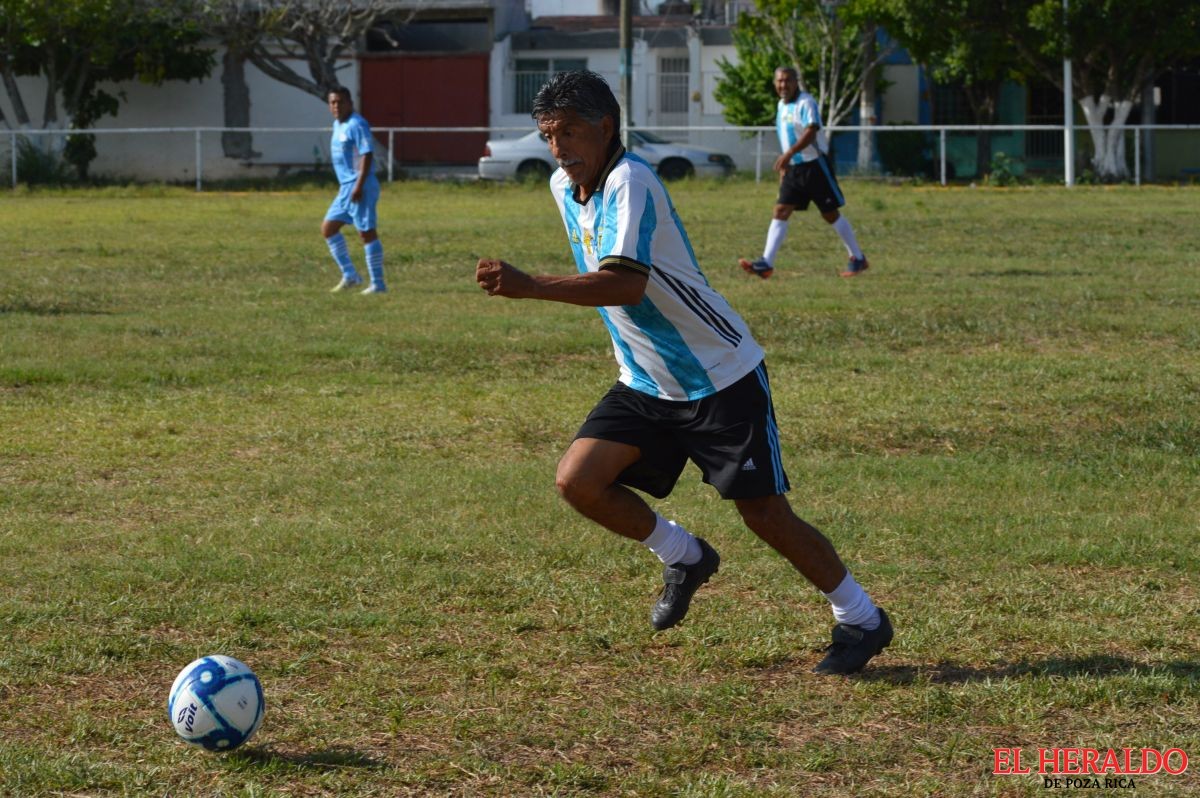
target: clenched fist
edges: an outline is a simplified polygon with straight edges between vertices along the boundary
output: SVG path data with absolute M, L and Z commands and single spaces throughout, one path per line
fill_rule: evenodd
M 479 259 L 476 269 L 476 281 L 488 294 L 513 298 L 528 297 L 533 293 L 533 281 L 529 275 L 504 261 L 496 259 Z

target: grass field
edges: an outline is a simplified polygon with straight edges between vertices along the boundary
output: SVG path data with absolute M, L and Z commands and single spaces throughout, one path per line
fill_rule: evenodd
M 572 270 L 554 203 L 542 187 L 408 184 L 385 187 L 380 226 L 392 291 L 382 298 L 327 293 L 338 278 L 317 232 L 330 192 L 219 194 L 148 188 L 0 196 L 0 795 L 741 796 L 1046 795 L 1040 775 L 993 775 L 993 748 L 1020 747 L 1035 771 L 1038 747 L 1181 748 L 1194 759 L 1184 775 L 1146 775 L 1103 794 L 1200 795 L 1200 190 L 1161 188 L 944 189 L 849 183 L 847 211 L 873 264 L 862 279 L 838 280 L 844 250 L 813 212 L 797 218 L 772 281 L 746 279 L 733 259 L 761 251 L 772 188 L 736 181 L 676 185 L 671 191 L 709 279 L 742 312 L 767 350 L 795 507 L 825 532 L 896 624 L 896 642 L 860 678 L 820 678 L 810 673 L 833 623 L 823 598 L 753 536 L 691 469 L 663 510 L 716 544 L 724 562 L 680 628 L 652 635 L 647 618 L 661 571 L 653 555 L 574 516 L 553 490 L 555 461 L 616 373 L 604 327 L 592 309 L 485 297 L 472 282 L 475 259 L 495 255 L 534 270 Z M 262 677 L 269 709 L 262 730 L 243 751 L 216 757 L 178 742 L 165 716 L 166 692 L 180 666 L 208 652 L 240 657 Z

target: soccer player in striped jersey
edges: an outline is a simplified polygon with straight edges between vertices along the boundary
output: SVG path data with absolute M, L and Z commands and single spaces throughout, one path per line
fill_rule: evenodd
M 846 203 L 828 159 L 828 143 L 815 98 L 800 89 L 797 71 L 792 67 L 779 67 L 774 74 L 774 84 L 778 97 L 776 126 L 782 152 L 775 162 L 774 169 L 780 176 L 780 188 L 762 257 L 753 261 L 741 257 L 738 262 L 746 272 L 767 279 L 773 273 L 776 256 L 787 235 L 788 221 L 795 209 L 806 210 L 810 202 L 816 205 L 822 217 L 838 234 L 847 249 L 850 260 L 840 276 L 853 277 L 867 270 L 869 264 L 858 243 L 850 222 L 838 211 Z
M 841 674 L 857 672 L 892 640 L 892 624 L 847 571 L 827 537 L 794 514 L 785 495 L 789 489 L 763 354 L 744 321 L 706 280 L 666 189 L 647 162 L 622 148 L 618 134 L 620 109 L 603 77 L 587 71 L 561 72 L 539 90 L 532 113 L 560 168 L 549 179 L 578 271 L 569 275 L 533 275 L 499 259 L 479 259 L 475 279 L 490 296 L 538 299 L 596 307 L 611 336 L 620 377 L 587 417 L 559 464 L 555 482 L 562 497 L 583 516 L 650 549 L 664 563 L 663 592 L 651 611 L 652 628 L 663 630 L 683 620 L 696 589 L 718 571 L 720 556 L 710 544 L 654 511 L 631 487 L 660 499 L 669 495 L 689 458 L 724 498 L 732 500 L 747 526 L 782 555 L 829 598 L 836 622 L 832 641 L 816 672 Z
M 353 223 L 363 243 L 370 281 L 362 294 L 375 294 L 386 292 L 383 265 L 383 248 L 376 231 L 376 206 L 380 193 L 380 186 L 374 171 L 374 151 L 373 138 L 367 121 L 355 112 L 349 88 L 337 87 L 327 93 L 328 106 L 334 119 L 331 141 L 331 162 L 339 182 L 339 192 L 327 211 L 321 230 L 331 254 L 342 275 L 341 280 L 331 291 L 342 292 L 362 283 L 351 257 L 345 239 L 340 230 L 344 224 Z

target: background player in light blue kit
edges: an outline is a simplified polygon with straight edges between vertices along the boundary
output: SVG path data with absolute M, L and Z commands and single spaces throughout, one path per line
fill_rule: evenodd
M 744 321 L 706 279 L 665 187 L 646 160 L 625 151 L 618 136 L 620 108 L 603 78 L 589 71 L 562 72 L 541 88 L 533 102 L 533 115 L 559 166 L 549 181 L 574 256 L 577 274 L 531 275 L 499 259 L 480 259 L 476 269 L 477 283 L 492 296 L 538 299 L 596 307 L 611 336 L 621 378 L 592 410 L 559 463 L 555 482 L 562 497 L 580 514 L 616 533 L 642 543 L 664 563 L 662 595 L 649 613 L 652 627 L 661 631 L 683 621 L 695 591 L 719 570 L 720 556 L 710 544 L 654 511 L 631 487 L 659 498 L 668 496 L 689 459 L 696 463 L 707 482 L 734 503 L 747 527 L 781 554 L 829 599 L 837 623 L 825 657 L 814 669 L 821 674 L 855 673 L 892 641 L 892 624 L 850 574 L 827 538 L 793 512 L 785 494 L 789 490 L 763 353 Z
M 374 173 L 374 151 L 372 135 L 367 121 L 355 112 L 349 89 L 338 86 L 327 93 L 328 104 L 334 119 L 331 143 L 331 162 L 340 184 L 339 193 L 330 206 L 322 225 L 322 234 L 342 275 L 341 281 L 331 290 L 340 292 L 361 284 L 362 280 L 355 268 L 344 237 L 340 231 L 343 224 L 353 223 L 363 241 L 370 282 L 362 294 L 386 292 L 383 270 L 383 248 L 376 231 L 376 206 L 380 193 L 379 183 Z
M 848 266 L 841 272 L 841 277 L 853 277 L 867 270 L 869 264 L 858 243 L 850 222 L 838 212 L 845 201 L 828 159 L 828 144 L 815 98 L 800 89 L 797 71 L 791 67 L 779 67 L 774 74 L 774 86 L 779 98 L 777 106 L 776 126 L 782 152 L 773 167 L 780 175 L 779 192 L 762 257 L 756 260 L 738 259 L 743 270 L 765 279 L 773 273 L 775 257 L 787 234 L 788 220 L 795 209 L 806 210 L 810 202 L 816 205 L 823 219 L 833 227 L 845 245 L 849 256 Z

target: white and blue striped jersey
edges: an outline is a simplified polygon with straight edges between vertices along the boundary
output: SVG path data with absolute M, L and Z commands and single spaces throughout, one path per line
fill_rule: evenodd
M 776 126 L 782 152 L 785 152 L 796 144 L 806 128 L 814 125 L 819 128 L 813 142 L 794 156 L 791 161 L 794 165 L 815 160 L 821 155 L 829 152 L 826 134 L 823 128 L 817 103 L 812 95 L 801 90 L 792 102 L 778 101 L 777 105 Z
M 352 113 L 345 122 L 334 119 L 331 140 L 331 162 L 340 184 L 352 183 L 357 180 L 359 166 L 364 153 L 373 152 L 373 139 L 367 121 L 357 113 Z M 374 173 L 374 162 L 372 161 L 368 177 Z
M 742 319 L 704 277 L 682 224 L 660 179 L 646 161 L 619 148 L 609 163 L 595 194 L 581 205 L 574 197 L 574 186 L 561 168 L 549 180 L 580 273 L 595 272 L 603 268 L 627 268 L 649 275 L 645 294 L 638 304 L 597 308 L 609 331 L 620 370 L 620 381 L 636 391 L 672 401 L 696 400 L 728 387 L 757 367 L 765 355 Z

